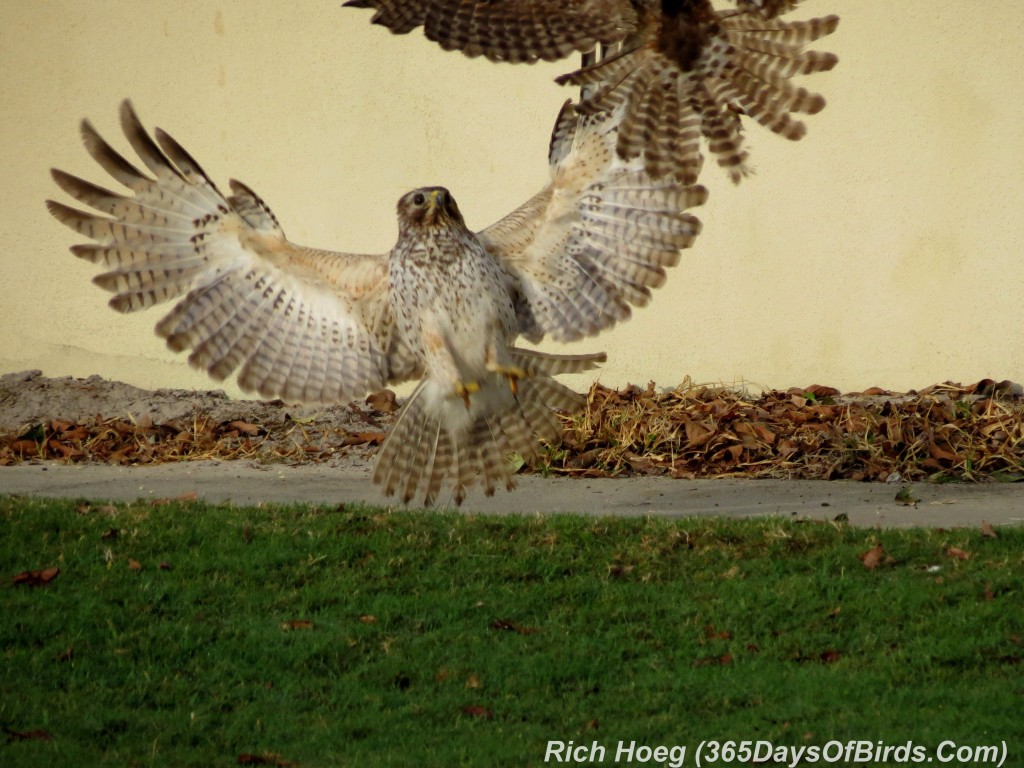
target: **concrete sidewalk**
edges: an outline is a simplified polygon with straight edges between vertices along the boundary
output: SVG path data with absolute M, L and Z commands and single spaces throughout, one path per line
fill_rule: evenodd
M 665 478 L 589 479 L 523 476 L 516 491 L 487 498 L 478 488 L 471 491 L 461 509 L 468 513 L 576 513 L 590 515 L 654 515 L 668 517 L 713 516 L 747 517 L 768 516 L 828 520 L 845 513 L 853 525 L 889 527 L 975 527 L 986 521 L 994 525 L 1021 525 L 1024 521 L 1024 484 L 913 484 L 913 494 L 920 499 L 915 508 L 895 502 L 899 485 L 842 481 L 810 481 L 719 479 L 688 481 Z M 298 502 L 335 504 L 357 501 L 383 505 L 394 502 L 383 497 L 366 470 L 339 469 L 318 465 L 286 466 L 214 461 L 131 467 L 45 463 L 0 467 L 0 494 L 120 500 L 173 498 L 192 493 L 209 502 L 226 501 L 240 505 Z

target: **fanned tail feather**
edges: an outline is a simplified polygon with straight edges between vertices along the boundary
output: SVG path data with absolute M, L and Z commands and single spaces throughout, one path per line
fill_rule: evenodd
M 423 504 L 432 505 L 446 480 L 450 484 L 455 504 L 461 504 L 468 489 L 479 480 L 488 496 L 503 486 L 509 490 L 515 486 L 515 469 L 509 458 L 516 453 L 527 461 L 539 455 L 540 441 L 557 442 L 562 428 L 552 409 L 574 412 L 585 404 L 585 398 L 554 380 L 551 375 L 589 370 L 606 359 L 603 353 L 584 355 L 551 355 L 529 350 L 511 349 L 511 361 L 528 375 L 518 380 L 516 393 L 503 375 L 491 374 L 471 397 L 468 411 L 462 398 L 453 396 L 449 388 L 429 378 L 419 384 L 404 406 L 380 450 L 373 481 L 382 485 L 385 495 L 399 494 L 405 504 L 422 492 Z
M 790 84 L 790 77 L 831 70 L 839 60 L 831 53 L 803 49 L 807 45 L 834 32 L 840 19 L 835 15 L 802 21 L 785 22 L 775 17 L 795 6 L 795 2 L 744 2 L 737 11 L 718 12 L 717 32 L 703 45 L 699 58 L 686 66 L 661 47 L 655 23 L 639 35 L 639 42 L 608 58 L 557 78 L 558 83 L 578 85 L 588 94 L 576 107 L 580 114 L 591 115 L 624 107 L 616 146 L 619 156 L 625 160 L 643 156 L 647 171 L 655 178 L 670 176 L 687 185 L 696 182 L 701 169 L 700 136 L 706 139 L 710 151 L 735 182 L 749 173 L 739 117 L 744 114 L 786 139 L 798 140 L 806 134 L 806 124 L 792 117 L 794 113 L 815 114 L 826 106 L 823 96 Z

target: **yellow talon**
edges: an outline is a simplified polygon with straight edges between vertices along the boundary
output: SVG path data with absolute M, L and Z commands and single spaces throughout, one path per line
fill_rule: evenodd
M 459 396 L 463 399 L 467 412 L 470 408 L 470 395 L 480 391 L 480 385 L 476 382 L 471 382 L 464 384 L 458 381 L 455 385 L 455 394 Z
M 506 375 L 510 389 L 514 396 L 518 396 L 518 380 L 527 377 L 528 373 L 521 368 L 515 367 L 508 367 L 502 366 L 496 363 L 488 362 L 486 366 L 487 370 L 493 372 Z

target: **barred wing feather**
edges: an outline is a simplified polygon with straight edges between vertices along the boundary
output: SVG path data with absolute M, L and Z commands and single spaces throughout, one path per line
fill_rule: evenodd
M 707 193 L 702 186 L 684 186 L 669 178 L 655 179 L 645 170 L 643 160 L 623 161 L 614 151 L 623 110 L 580 117 L 573 135 L 567 135 L 563 115 L 573 106 L 568 102 L 556 125 L 551 154 L 551 179 L 546 188 L 494 225 L 477 234 L 510 274 L 522 334 L 533 342 L 549 335 L 555 340 L 570 341 L 593 335 L 629 317 L 633 306 L 644 306 L 666 277 L 665 268 L 677 265 L 681 250 L 691 246 L 700 230 L 700 221 L 685 210 L 704 203 Z
M 52 173 L 57 184 L 72 197 L 99 212 L 87 212 L 48 200 L 49 211 L 61 222 L 95 242 L 71 247 L 74 254 L 108 269 L 93 281 L 114 294 L 110 305 L 127 313 L 172 300 L 178 301 L 155 328 L 174 351 L 191 350 L 189 362 L 219 380 L 237 371 L 239 386 L 262 395 L 316 403 L 346 401 L 394 380 L 409 378 L 420 372 L 396 350 L 388 307 L 386 256 L 354 255 L 307 248 L 289 243 L 269 207 L 245 185 L 231 181 L 231 195 L 224 196 L 193 158 L 178 143 L 158 128 L 153 139 L 142 127 L 129 101 L 121 106 L 121 125 L 129 142 L 153 177 L 146 175 L 118 153 L 85 121 L 81 133 L 87 150 L 105 171 L 134 194 L 126 197 L 55 169 Z

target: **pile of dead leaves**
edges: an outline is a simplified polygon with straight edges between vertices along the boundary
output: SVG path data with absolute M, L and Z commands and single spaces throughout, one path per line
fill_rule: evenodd
M 562 416 L 565 437 L 559 446 L 548 446 L 540 458 L 523 470 L 593 477 L 661 474 L 679 478 L 722 476 L 817 479 L 896 480 L 1024 480 L 1024 404 L 1019 386 L 987 380 L 968 386 L 948 383 L 905 394 L 875 389 L 843 396 L 833 388 L 817 386 L 751 395 L 735 389 L 684 384 L 670 390 L 629 386 L 619 391 L 595 384 L 589 392 L 587 409 L 572 416 Z M 172 420 L 162 424 L 98 418 L 83 423 L 55 419 L 15 434 L 0 434 L 0 466 L 33 459 L 138 464 L 201 459 L 252 459 L 261 461 L 322 462 L 360 445 L 364 451 L 380 444 L 397 407 L 392 392 L 371 396 L 354 429 L 340 429 L 313 419 L 293 419 L 283 412 L 263 424 L 240 420 L 215 420 L 198 413 L 191 420 Z
M 586 411 L 563 419 L 566 434 L 562 445 L 547 449 L 540 470 L 581 476 L 666 475 L 681 478 L 720 476 L 776 478 L 881 480 L 1024 479 L 1024 403 L 1015 384 L 986 380 L 970 386 L 949 383 L 902 395 L 877 389 L 846 395 L 824 386 L 768 392 L 755 396 L 720 387 L 683 385 L 673 390 L 657 391 L 652 381 L 645 390 L 633 385 L 617 391 L 596 384 L 590 391 Z
M 148 464 L 189 460 L 218 459 L 252 459 L 269 462 L 274 461 L 302 462 L 327 460 L 338 451 L 350 446 L 380 444 L 386 435 L 382 429 L 369 426 L 363 431 L 340 430 L 317 424 L 310 420 L 293 420 L 285 416 L 281 423 L 262 425 L 239 420 L 217 422 L 200 415 L 189 421 L 173 420 L 161 424 L 114 419 L 96 419 L 78 423 L 57 419 L 34 426 L 19 434 L 0 434 L 0 466 L 31 460 L 95 461 L 114 464 Z

